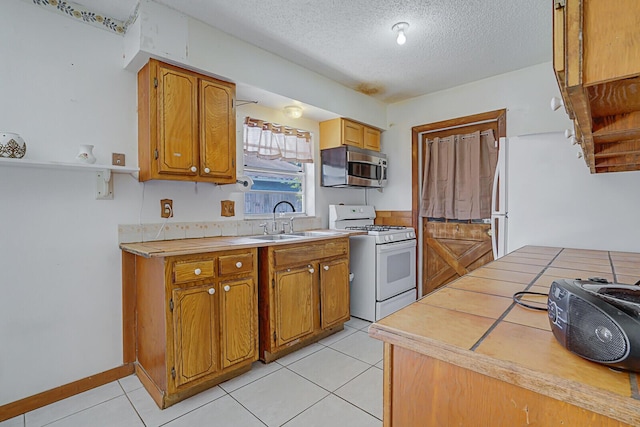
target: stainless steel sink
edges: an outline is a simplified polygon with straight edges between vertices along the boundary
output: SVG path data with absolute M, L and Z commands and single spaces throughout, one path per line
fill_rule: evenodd
M 325 231 L 300 231 L 302 232 L 297 232 L 286 234 L 291 236 L 310 237 L 321 237 L 338 235 L 343 234 L 339 232 Z
M 270 241 L 291 240 L 299 239 L 299 238 L 303 237 L 302 235 L 280 234 L 277 234 L 273 235 L 264 235 L 252 236 L 249 238 L 253 239 Z

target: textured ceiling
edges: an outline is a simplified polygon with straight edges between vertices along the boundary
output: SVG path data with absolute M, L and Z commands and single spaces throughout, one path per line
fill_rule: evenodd
M 321 74 L 346 86 L 370 95 L 385 102 L 395 102 L 548 61 L 552 59 L 552 0 L 261 0 L 156 0 L 232 35 Z M 125 21 L 135 9 L 137 0 L 75 0 L 81 5 L 91 10 Z M 407 42 L 402 46 L 397 45 L 391 27 L 399 21 L 408 21 Z

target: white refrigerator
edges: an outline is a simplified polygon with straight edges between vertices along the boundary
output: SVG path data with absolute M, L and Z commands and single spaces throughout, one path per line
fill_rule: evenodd
M 492 217 L 492 235 L 495 260 L 525 245 L 532 245 L 620 251 L 640 252 L 640 229 L 637 225 L 637 219 L 640 212 L 640 172 L 627 172 L 591 174 L 585 163 L 580 146 L 565 137 L 563 132 L 519 136 L 500 139 L 498 164 L 494 181 Z

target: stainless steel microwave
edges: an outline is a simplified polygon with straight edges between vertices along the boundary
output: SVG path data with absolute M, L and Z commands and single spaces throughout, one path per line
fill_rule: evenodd
M 345 146 L 321 150 L 321 185 L 324 187 L 364 187 L 381 188 L 385 186 L 387 182 L 387 155 L 373 151 L 345 145 Z

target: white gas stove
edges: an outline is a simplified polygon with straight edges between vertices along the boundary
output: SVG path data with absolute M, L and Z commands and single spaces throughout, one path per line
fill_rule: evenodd
M 374 221 L 376 217 L 375 209 L 373 206 L 359 205 L 329 205 L 329 228 L 366 231 L 369 236 L 376 236 L 376 244 L 382 244 L 417 238 L 416 237 L 414 228 L 399 226 L 379 225 L 375 225 Z
M 376 321 L 407 305 L 416 300 L 416 237 L 414 228 L 407 227 L 374 225 L 376 214 L 373 206 L 359 205 L 329 205 L 329 228 L 367 231 L 366 235 L 350 236 L 350 269 L 353 276 L 350 299 L 351 315 L 370 321 Z

